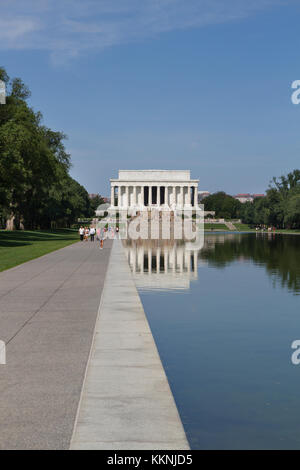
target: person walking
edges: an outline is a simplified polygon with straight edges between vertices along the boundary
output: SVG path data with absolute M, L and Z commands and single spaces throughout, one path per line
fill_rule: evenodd
M 96 232 L 94 227 L 91 227 L 90 230 L 90 241 L 93 242 L 94 242 L 95 232 Z
M 84 240 L 87 241 L 88 241 L 89 234 L 89 230 L 88 227 L 85 227 L 84 234 Z
M 84 228 L 81 226 L 79 229 L 80 241 L 83 241 L 84 237 L 84 232 L 85 234 Z
M 103 249 L 104 237 L 104 230 L 103 226 L 100 230 L 99 238 L 100 240 L 100 249 Z

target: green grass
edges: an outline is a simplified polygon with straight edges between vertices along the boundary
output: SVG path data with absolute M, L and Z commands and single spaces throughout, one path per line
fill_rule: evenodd
M 204 223 L 204 230 L 218 230 L 227 231 L 229 230 L 227 226 L 224 224 L 216 224 Z
M 298 229 L 276 229 L 276 232 L 279 233 L 296 234 L 300 234 L 300 230 Z
M 60 230 L 46 231 L 6 231 L 0 230 L 0 271 L 8 269 L 61 248 L 78 241 L 78 234 L 77 230 L 65 229 Z

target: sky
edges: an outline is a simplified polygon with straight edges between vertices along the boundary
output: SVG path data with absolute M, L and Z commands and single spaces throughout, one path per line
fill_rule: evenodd
M 0 0 L 0 66 L 4 66 L 11 77 L 21 77 L 31 90 L 30 106 L 42 112 L 45 125 L 68 134 L 66 146 L 72 157 L 71 175 L 91 192 L 109 196 L 109 178 L 115 178 L 119 169 L 190 169 L 192 177 L 199 179 L 199 190 L 216 191 L 223 190 L 230 194 L 264 192 L 273 176 L 279 176 L 300 167 L 300 105 L 291 103 L 292 81 L 300 79 L 300 0 L 84 0 Z

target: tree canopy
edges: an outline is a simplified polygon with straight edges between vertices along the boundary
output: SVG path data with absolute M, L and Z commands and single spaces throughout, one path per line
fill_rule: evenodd
M 265 197 L 257 199 L 252 203 L 244 203 L 242 209 L 242 218 L 245 223 L 256 225 L 271 225 L 280 228 L 300 228 L 300 170 L 296 169 L 285 176 L 278 178 L 273 178 L 267 191 Z
M 0 80 L 4 81 L 7 89 L 6 98 L 6 104 L 0 106 L 0 214 L 1 218 L 15 217 L 16 222 L 21 221 L 26 228 L 48 228 L 52 226 L 69 226 L 79 217 L 87 217 L 93 215 L 87 191 L 68 174 L 71 166 L 71 156 L 65 151 L 64 141 L 66 137 L 63 132 L 53 131 L 42 124 L 42 114 L 29 107 L 27 100 L 30 95 L 30 91 L 20 78 L 10 79 L 5 69 L 0 67 Z
M 96 195 L 90 199 L 90 200 L 91 209 L 95 212 L 99 205 L 106 203 L 105 202 L 103 198 L 100 194 L 98 194 Z
M 220 218 L 231 219 L 240 217 L 242 205 L 241 202 L 229 195 L 224 192 L 217 192 L 206 197 L 203 202 L 204 203 L 205 211 L 216 211 L 216 217 Z
M 254 201 L 242 203 L 224 192 L 217 192 L 205 198 L 204 203 L 205 211 L 216 211 L 216 217 L 223 218 L 241 218 L 243 222 L 252 225 L 265 225 L 274 226 L 280 228 L 300 228 L 300 170 L 296 169 L 286 175 L 278 178 L 274 176 L 266 192 L 266 196 L 254 199 Z

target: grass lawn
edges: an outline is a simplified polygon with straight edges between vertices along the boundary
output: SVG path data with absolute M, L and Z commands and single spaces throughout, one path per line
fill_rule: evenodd
M 300 234 L 300 230 L 298 229 L 276 229 L 275 233 L 292 234 L 298 234 L 298 235 Z
M 77 230 L 65 229 L 50 231 L 8 231 L 0 230 L 0 271 L 8 269 L 61 248 L 78 241 L 78 234 Z

